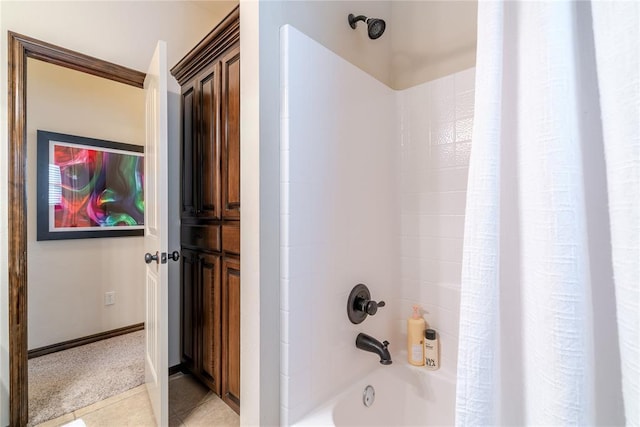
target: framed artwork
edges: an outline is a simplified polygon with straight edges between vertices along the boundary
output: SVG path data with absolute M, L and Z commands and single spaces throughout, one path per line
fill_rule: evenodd
M 37 135 L 37 241 L 50 240 L 129 236 L 140 236 L 144 234 L 144 148 L 141 146 L 38 130 Z

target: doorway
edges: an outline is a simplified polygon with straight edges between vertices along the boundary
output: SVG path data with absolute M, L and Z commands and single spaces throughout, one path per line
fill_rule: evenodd
M 144 213 L 141 204 L 135 204 L 136 195 L 142 196 L 142 181 L 135 176 L 143 176 L 143 146 L 145 139 L 145 92 L 141 89 L 35 59 L 27 59 L 27 185 L 28 291 L 29 423 L 34 425 L 120 393 L 144 383 L 144 333 L 145 311 L 144 264 L 140 262 L 144 247 L 140 223 Z M 128 227 L 94 227 L 99 224 L 107 225 L 116 219 L 133 224 Z M 108 233 L 110 237 L 84 238 L 98 233 Z M 112 237 L 113 233 L 138 234 Z
M 9 274 L 9 320 L 10 424 L 17 426 L 27 425 L 28 419 L 28 370 L 27 357 L 28 353 L 27 332 L 27 193 L 26 187 L 27 159 L 27 121 L 26 102 L 27 80 L 27 59 L 31 58 L 94 75 L 143 89 L 144 73 L 106 62 L 31 38 L 9 32 L 9 159 L 8 163 L 9 186 L 8 190 L 9 244 L 8 264 Z

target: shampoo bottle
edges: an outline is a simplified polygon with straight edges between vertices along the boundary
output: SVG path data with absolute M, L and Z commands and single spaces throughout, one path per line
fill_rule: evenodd
M 426 327 L 425 320 L 420 315 L 419 310 L 419 306 L 415 305 L 413 307 L 413 316 L 407 320 L 407 341 L 408 362 L 413 365 L 418 366 L 423 366 L 425 361 L 423 346 L 424 331 Z
M 425 338 L 424 341 L 425 365 L 427 369 L 433 370 L 437 370 L 439 367 L 439 348 L 437 336 L 436 331 L 432 329 L 427 329 L 424 333 Z

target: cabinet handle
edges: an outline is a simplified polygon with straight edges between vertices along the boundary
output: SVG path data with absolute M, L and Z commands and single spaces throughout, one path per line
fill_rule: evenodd
M 174 261 L 178 261 L 180 257 L 180 253 L 177 251 L 173 251 L 173 252 L 167 255 L 167 258 Z

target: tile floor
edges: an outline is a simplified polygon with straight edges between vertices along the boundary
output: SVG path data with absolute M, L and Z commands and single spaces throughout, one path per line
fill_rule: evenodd
M 173 427 L 210 426 L 239 426 L 239 416 L 212 392 L 189 375 L 179 373 L 170 377 L 169 382 L 169 426 Z M 150 403 L 144 385 L 135 388 L 58 418 L 42 423 L 37 427 L 58 427 L 77 419 L 81 418 L 88 427 L 95 427 L 132 426 L 141 427 L 146 426 L 155 427 L 155 420 Z

